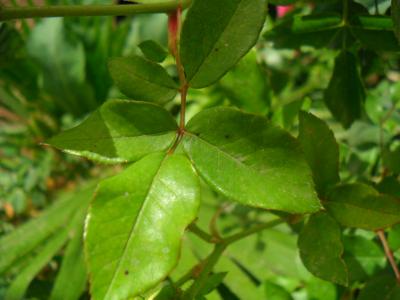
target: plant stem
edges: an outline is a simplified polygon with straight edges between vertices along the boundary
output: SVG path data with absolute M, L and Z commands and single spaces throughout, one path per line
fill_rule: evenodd
M 202 263 L 202 268 L 201 272 L 192 285 L 184 294 L 183 299 L 188 300 L 195 299 L 199 292 L 207 281 L 208 276 L 216 264 L 228 245 L 229 244 L 223 243 L 215 245 L 214 249 L 211 253 Z
M 184 297 L 181 299 L 190 300 L 195 299 L 199 292 L 207 281 L 209 275 L 218 261 L 220 257 L 228 246 L 233 243 L 241 239 L 243 239 L 253 234 L 286 222 L 286 219 L 277 219 L 260 225 L 248 230 L 239 233 L 231 236 L 222 240 L 216 244 L 213 250 L 208 257 L 203 260 L 200 264 L 192 269 L 199 273 L 198 275 L 194 274 L 192 276 L 195 280 L 189 289 L 184 293 Z
M 172 0 L 167 2 L 140 4 L 118 5 L 66 5 L 44 6 L 39 6 L 33 7 L 29 6 L 23 7 L 7 7 L 9 6 L 0 7 L 0 21 L 16 19 L 52 17 L 83 16 L 126 16 L 145 13 L 168 13 L 175 10 L 179 7 L 185 8 L 190 5 L 191 0 Z
M 396 280 L 397 278 L 398 283 L 400 283 L 400 273 L 397 265 L 392 252 L 390 248 L 386 239 L 385 234 L 383 230 L 379 230 L 378 229 L 377 234 L 383 246 L 385 253 L 386 256 L 395 274 Z
M 195 224 L 191 224 L 189 227 L 189 230 L 203 240 L 209 243 L 215 243 L 217 242 L 214 237 L 209 234 L 208 233 L 204 231 Z
M 264 230 L 270 228 L 274 227 L 278 225 L 286 222 L 286 220 L 282 219 L 277 219 L 272 221 L 253 227 L 255 228 L 253 228 L 249 229 L 234 235 L 225 239 L 224 240 L 225 243 L 230 244 L 247 237 L 253 234 Z

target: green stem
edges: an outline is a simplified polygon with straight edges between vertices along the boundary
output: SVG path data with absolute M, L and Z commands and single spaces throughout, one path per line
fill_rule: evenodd
M 203 240 L 209 243 L 216 243 L 216 242 L 215 238 L 206 232 L 204 231 L 195 224 L 191 224 L 189 227 L 189 230 L 197 236 Z
M 218 261 L 220 257 L 228 246 L 233 243 L 241 239 L 243 239 L 253 234 L 278 225 L 286 222 L 288 220 L 282 219 L 277 219 L 272 221 L 265 223 L 250 229 L 231 236 L 224 239 L 220 242 L 216 244 L 213 250 L 209 256 L 205 260 L 201 262 L 199 266 L 194 268 L 195 271 L 200 270 L 199 275 L 194 275 L 193 277 L 195 280 L 189 289 L 185 293 L 182 299 L 189 300 L 195 299 L 199 292 L 205 284 L 207 280 L 209 275 Z
M 77 17 L 84 16 L 126 16 L 145 13 L 167 13 L 176 10 L 179 6 L 184 8 L 190 5 L 191 0 L 172 0 L 167 2 L 142 4 L 116 5 L 67 5 L 45 6 L 40 6 L 32 7 L 28 6 L 24 7 L 7 7 L 9 6 L 0 7 L 0 21 L 16 19 L 52 17 L 62 17 L 73 16 Z
M 225 250 L 228 244 L 223 243 L 215 245 L 214 249 L 211 253 L 202 263 L 202 271 L 191 286 L 185 293 L 182 299 L 189 300 L 195 299 L 195 298 L 203 287 L 207 280 L 209 275 L 218 261 L 220 257 Z

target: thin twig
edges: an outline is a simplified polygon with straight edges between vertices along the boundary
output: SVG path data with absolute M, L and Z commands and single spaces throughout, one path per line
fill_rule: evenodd
M 400 284 L 400 273 L 397 265 L 392 252 L 388 244 L 385 234 L 383 230 L 379 230 L 376 232 L 383 246 L 385 254 L 395 274 L 396 279 Z
M 203 240 L 209 243 L 216 243 L 217 241 L 215 238 L 206 232 L 204 231 L 195 224 L 193 222 L 189 227 L 188 229 L 197 236 Z

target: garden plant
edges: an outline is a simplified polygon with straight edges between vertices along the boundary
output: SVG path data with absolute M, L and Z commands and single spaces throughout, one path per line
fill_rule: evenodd
M 32 299 L 72 300 L 181 299 L 321 299 L 400 300 L 400 224 L 400 0 L 336 0 L 295 1 L 291 0 L 145 0 L 116 4 L 87 1 L 30 3 L 20 6 L 16 3 L 0 4 L 0 172 L 1 229 L 0 234 L 0 298 L 7 300 Z

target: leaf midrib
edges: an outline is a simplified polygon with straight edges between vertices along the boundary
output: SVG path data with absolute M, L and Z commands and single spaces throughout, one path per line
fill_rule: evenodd
M 158 168 L 151 182 L 147 191 L 146 196 L 142 203 L 137 216 L 134 221 L 131 229 L 129 233 L 129 236 L 123 248 L 122 256 L 120 258 L 115 269 L 110 283 L 104 297 L 106 300 L 110 290 L 114 283 L 121 266 L 121 263 L 126 254 L 127 248 L 132 238 L 133 234 L 136 230 L 135 229 L 141 218 L 146 205 L 148 202 L 148 197 L 155 181 L 158 176 L 163 164 L 167 158 L 168 156 L 165 154 L 164 158 L 162 159 Z

